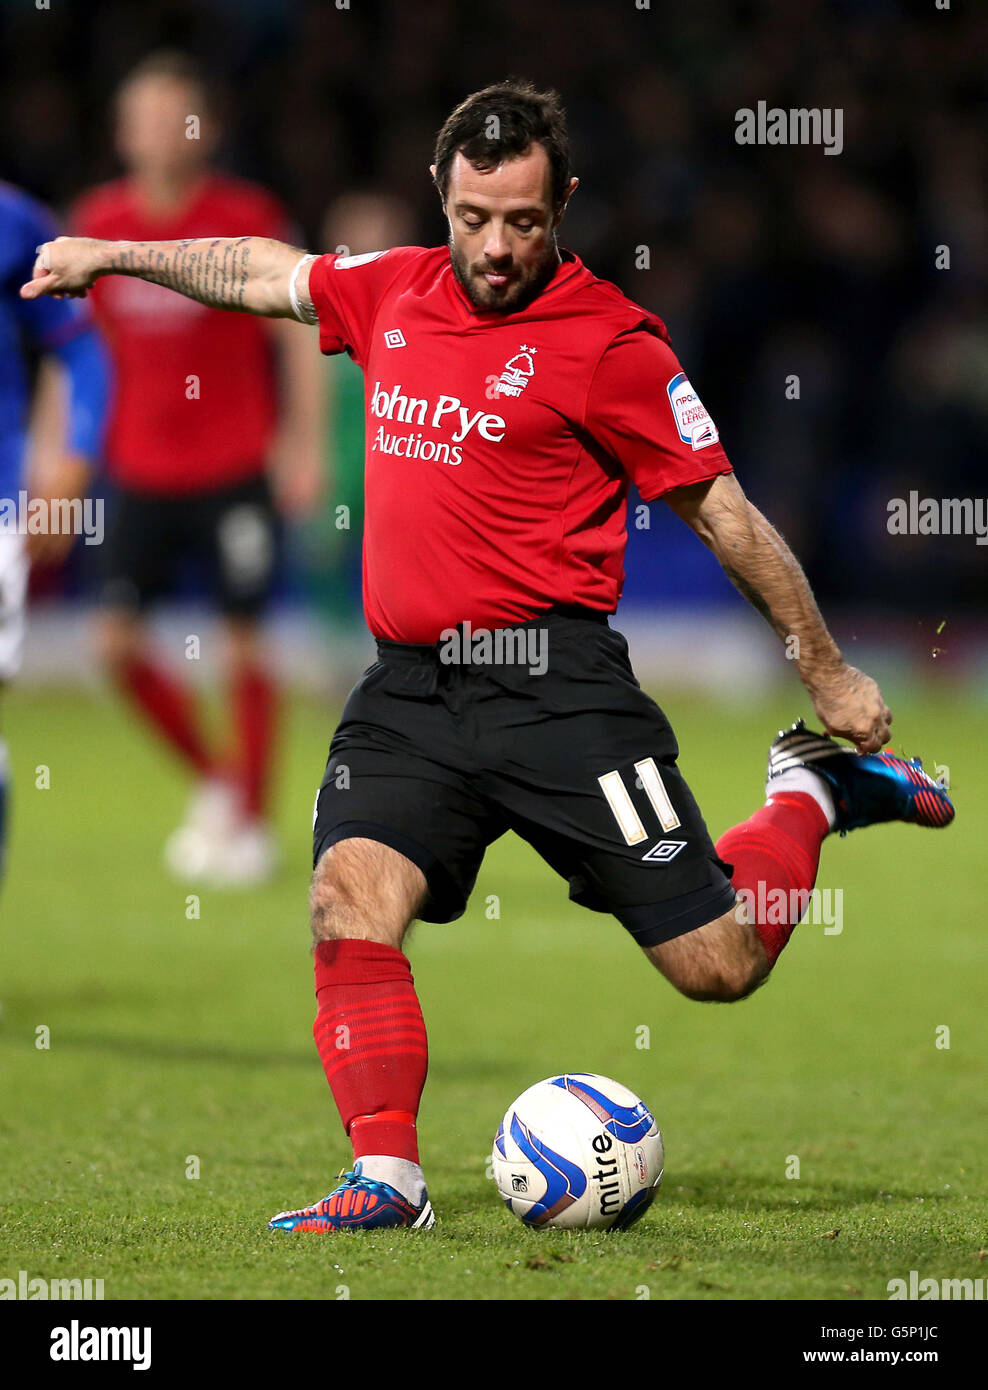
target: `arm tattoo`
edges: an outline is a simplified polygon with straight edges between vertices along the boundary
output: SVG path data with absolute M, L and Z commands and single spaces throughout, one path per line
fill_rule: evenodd
M 208 306 L 235 310 L 243 309 L 245 289 L 248 281 L 252 236 L 234 239 L 188 240 L 160 243 L 130 242 L 114 258 L 113 270 L 119 273 L 135 276 L 179 292 Z
M 735 570 L 722 562 L 722 567 L 726 575 L 742 595 L 766 620 L 779 636 L 785 639 L 788 635 L 787 624 L 781 622 L 774 616 L 766 599 L 745 579 Z

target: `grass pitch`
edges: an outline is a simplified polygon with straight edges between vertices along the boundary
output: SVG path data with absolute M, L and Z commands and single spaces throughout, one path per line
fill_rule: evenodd
M 802 924 L 766 987 L 740 1005 L 697 1005 L 675 995 L 613 920 L 569 905 L 564 884 L 519 841 L 508 836 L 490 851 L 466 917 L 453 925 L 415 927 L 409 949 L 430 1035 L 431 1069 L 421 1114 L 422 1157 L 440 1224 L 432 1233 L 293 1238 L 264 1230 L 271 1213 L 322 1197 L 349 1156 L 311 1040 L 313 1002 L 305 907 L 311 806 L 337 711 L 296 703 L 287 725 L 278 804 L 288 863 L 277 884 L 250 894 L 200 893 L 199 912 L 161 867 L 161 843 L 184 810 L 184 780 L 118 707 L 92 696 L 13 690 L 2 713 L 17 778 L 9 875 L 0 904 L 0 1066 L 0 1277 L 104 1278 L 107 1299 L 885 1299 L 890 1278 L 986 1276 L 983 1053 L 985 784 L 971 764 L 988 731 L 985 707 L 888 693 L 896 713 L 896 748 L 951 765 L 959 820 L 945 832 L 880 826 L 825 845 L 820 887 L 843 890 L 843 932 Z M 666 1140 L 667 1173 L 654 1207 L 624 1235 L 527 1231 L 503 1209 L 485 1172 L 496 1123 L 513 1098 L 536 1079 L 566 1069 L 608 1073 L 639 1092 L 654 1109 Z M 733 716 L 689 697 L 662 700 L 681 741 L 683 766 L 715 835 L 759 805 L 767 739 L 801 708 L 798 693 Z M 39 766 L 50 768 L 50 788 L 35 787 Z

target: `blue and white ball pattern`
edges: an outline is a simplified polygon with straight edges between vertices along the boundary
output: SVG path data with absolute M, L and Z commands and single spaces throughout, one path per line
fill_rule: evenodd
M 570 1073 L 545 1079 L 525 1091 L 507 1111 L 496 1136 L 492 1155 L 494 1179 L 507 1208 L 527 1225 L 534 1227 L 625 1229 L 641 1217 L 655 1196 L 665 1166 L 662 1136 L 650 1110 L 634 1093 L 612 1079 L 591 1073 Z

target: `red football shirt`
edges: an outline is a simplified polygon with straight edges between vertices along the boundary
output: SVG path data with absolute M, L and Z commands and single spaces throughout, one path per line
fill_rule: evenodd
M 146 492 L 180 495 L 212 490 L 261 473 L 276 420 L 276 383 L 271 326 L 254 316 L 209 308 L 168 289 L 135 278 L 113 275 L 100 278 L 90 292 L 96 316 L 105 333 L 114 359 L 116 388 L 106 444 L 110 474 L 123 486 Z M 197 237 L 255 235 L 290 241 L 289 220 L 274 197 L 258 186 L 212 173 L 196 185 L 185 205 L 167 216 L 147 212 L 129 178 L 99 187 L 81 199 L 73 219 L 76 234 L 112 240 L 176 240 Z
M 672 489 L 732 471 L 715 427 L 680 368 L 662 321 L 595 276 L 568 252 L 544 292 L 518 314 L 476 310 L 452 272 L 447 247 L 433 249 L 399 248 L 365 257 L 322 256 L 311 268 L 310 287 L 324 353 L 347 351 L 365 372 L 366 416 L 364 603 L 367 622 L 375 637 L 428 644 L 462 620 L 486 629 L 525 621 L 559 602 L 614 612 L 622 591 L 629 479 L 647 502 Z

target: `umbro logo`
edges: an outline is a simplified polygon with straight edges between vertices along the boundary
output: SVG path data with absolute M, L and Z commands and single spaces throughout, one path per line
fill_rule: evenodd
M 398 329 L 385 331 L 384 336 L 385 343 L 388 348 L 399 348 L 407 345 L 402 332 Z
M 669 840 L 661 840 L 641 857 L 643 861 L 662 863 L 670 862 L 686 845 L 687 841 Z

